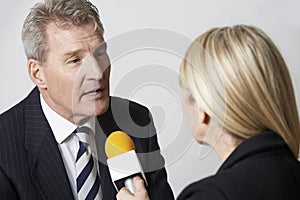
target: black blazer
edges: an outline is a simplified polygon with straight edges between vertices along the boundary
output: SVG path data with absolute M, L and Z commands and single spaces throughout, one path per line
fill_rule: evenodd
M 223 164 L 215 175 L 190 185 L 182 192 L 177 200 L 253 200 L 300 200 L 300 164 L 293 156 L 283 139 L 273 132 L 265 132 L 249 139 L 240 144 Z
M 58 146 L 50 127 L 42 111 L 40 104 L 40 94 L 36 87 L 24 100 L 0 116 L 0 199 L 24 199 L 33 200 L 48 199 L 52 200 L 57 199 L 61 199 L 66 200 L 73 199 L 73 196 L 62 158 L 59 151 Z M 111 97 L 109 109 L 106 113 L 98 117 L 99 125 L 96 129 L 98 138 L 96 140 L 100 154 L 100 171 L 102 191 L 104 200 L 110 200 L 115 199 L 116 191 L 112 183 L 106 163 L 106 157 L 104 151 L 104 145 L 106 137 L 112 132 L 116 130 L 121 130 L 139 137 L 132 137 L 136 147 L 136 152 L 145 154 L 140 154 L 140 159 L 143 167 L 146 172 L 146 177 L 149 184 L 148 191 L 151 199 L 174 199 L 171 189 L 167 181 L 167 175 L 164 166 L 164 160 L 160 153 L 155 130 L 149 111 L 145 107 L 130 101 L 114 97 Z M 146 152 L 155 152 L 150 154 Z M 149 171 L 155 169 L 155 171 Z

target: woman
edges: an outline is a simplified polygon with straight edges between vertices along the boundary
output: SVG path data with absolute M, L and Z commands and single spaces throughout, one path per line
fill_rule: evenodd
M 180 70 L 181 78 L 181 84 L 185 92 L 185 107 L 195 139 L 200 143 L 205 143 L 212 146 L 221 157 L 223 164 L 215 175 L 191 184 L 179 195 L 178 199 L 231 200 L 235 199 L 240 200 L 287 200 L 300 199 L 300 165 L 297 159 L 299 154 L 300 132 L 299 120 L 293 88 L 287 67 L 279 51 L 267 35 L 261 30 L 255 27 L 243 25 L 238 25 L 233 27 L 215 28 L 205 33 L 195 40 L 189 48 Z M 126 189 L 122 189 L 117 196 L 118 200 L 131 199 L 147 199 L 147 193 L 140 178 L 135 177 L 136 194 L 132 195 Z

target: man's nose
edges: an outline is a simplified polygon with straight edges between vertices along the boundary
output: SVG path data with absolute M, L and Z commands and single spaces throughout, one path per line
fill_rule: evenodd
M 101 65 L 101 63 L 92 55 L 90 55 L 87 59 L 83 67 L 83 73 L 85 73 L 85 76 L 89 79 L 101 80 L 103 78 L 103 74 L 105 70 L 103 68 Z

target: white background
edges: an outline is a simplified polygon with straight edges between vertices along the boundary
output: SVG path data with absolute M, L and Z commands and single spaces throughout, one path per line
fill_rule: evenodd
M 106 40 L 114 42 L 118 36 L 129 33 L 140 35 L 138 30 L 148 28 L 157 28 L 166 32 L 174 42 L 174 49 L 184 52 L 190 41 L 205 31 L 216 26 L 243 24 L 255 25 L 261 28 L 270 36 L 281 51 L 289 67 L 293 81 L 299 106 L 300 84 L 300 72 L 299 68 L 300 58 L 300 14 L 299 10 L 300 2 L 296 0 L 214 0 L 207 1 L 201 0 L 153 0 L 149 1 L 137 0 L 93 0 L 100 11 L 101 18 L 105 28 L 105 36 Z M 176 196 L 187 184 L 206 176 L 215 173 L 220 164 L 217 155 L 208 148 L 193 143 L 181 111 L 180 94 L 176 85 L 178 69 L 181 61 L 180 56 L 175 56 L 169 52 L 160 51 L 156 50 L 141 50 L 130 53 L 112 61 L 111 94 L 131 98 L 149 107 L 153 113 L 163 154 L 166 159 L 166 164 L 169 175 L 169 180 Z M 26 70 L 26 60 L 20 37 L 22 23 L 29 10 L 37 0 L 20 1 L 1 1 L 0 14 L 0 59 L 1 63 L 0 72 L 1 76 L 0 83 L 1 100 L 0 107 L 1 113 L 25 97 L 33 86 Z M 130 77 L 126 78 L 128 74 L 133 75 L 145 76 L 149 79 L 140 87 L 130 88 Z M 160 66 L 166 79 L 174 83 L 166 82 L 161 79 L 156 79 L 151 83 L 151 78 L 156 72 L 155 66 Z M 146 75 L 139 71 L 144 64 L 153 71 Z M 142 39 L 151 40 L 152 34 L 141 34 Z M 177 35 L 183 36 L 187 40 L 175 41 Z M 115 51 L 119 44 L 109 47 L 109 51 Z

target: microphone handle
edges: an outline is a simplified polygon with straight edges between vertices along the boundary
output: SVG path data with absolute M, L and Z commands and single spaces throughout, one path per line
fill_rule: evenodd
M 135 191 L 134 190 L 133 177 L 128 177 L 130 178 L 127 178 L 124 182 L 125 187 L 126 187 L 133 195 Z

